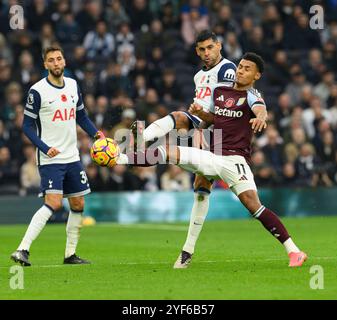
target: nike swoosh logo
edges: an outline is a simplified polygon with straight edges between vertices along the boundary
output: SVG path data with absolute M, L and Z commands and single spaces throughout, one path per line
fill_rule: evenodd
M 194 222 L 194 225 L 201 225 L 203 224 L 199 224 Z
M 55 100 L 51 101 L 49 101 L 49 104 L 53 103 Z

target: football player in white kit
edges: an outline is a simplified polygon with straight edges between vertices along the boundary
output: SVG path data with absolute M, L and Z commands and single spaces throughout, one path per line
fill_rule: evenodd
M 236 66 L 233 62 L 221 56 L 221 43 L 217 38 L 216 34 L 208 30 L 204 30 L 198 35 L 195 42 L 196 52 L 204 64 L 204 66 L 194 77 L 196 98 L 203 101 L 205 106 L 210 105 L 211 99 L 211 88 L 218 83 L 222 85 L 232 87 L 235 80 Z M 209 196 L 211 191 L 212 183 L 204 177 L 196 174 L 194 184 L 194 204 L 191 212 L 189 228 L 187 238 L 180 254 L 173 268 L 185 268 L 190 261 L 194 252 L 195 245 L 200 233 L 209 208 Z M 167 116 L 156 121 L 149 125 L 141 134 L 141 139 L 145 142 L 162 137 L 174 129 L 179 130 L 184 129 L 187 131 L 194 128 L 202 128 L 203 122 L 197 117 L 185 111 L 175 111 Z
M 65 61 L 62 48 L 56 46 L 46 48 L 43 53 L 44 65 L 48 72 L 48 76 L 39 81 L 30 88 L 24 113 L 23 131 L 37 148 L 37 163 L 41 179 L 41 192 L 39 196 L 44 197 L 44 205 L 35 213 L 25 234 L 17 250 L 11 255 L 11 259 L 25 266 L 30 266 L 29 257 L 29 252 L 31 244 L 38 236 L 53 213 L 61 208 L 63 197 L 68 197 L 70 209 L 66 230 L 67 236 L 64 264 L 85 264 L 90 262 L 76 255 L 76 249 L 80 234 L 82 215 L 84 208 L 84 195 L 90 193 L 90 188 L 84 168 L 80 160 L 77 140 L 76 123 L 93 138 L 104 138 L 103 133 L 98 130 L 88 117 L 84 108 L 80 90 L 75 80 L 64 76 Z

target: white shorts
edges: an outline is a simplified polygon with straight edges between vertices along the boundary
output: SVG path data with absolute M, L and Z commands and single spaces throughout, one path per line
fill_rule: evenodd
M 253 174 L 244 157 L 239 155 L 231 155 L 227 156 L 217 155 L 208 151 L 195 148 L 183 147 L 178 147 L 180 151 L 180 161 L 179 165 L 182 169 L 204 176 L 208 179 L 220 179 L 226 182 L 230 188 L 237 196 L 241 193 L 248 190 L 257 190 Z

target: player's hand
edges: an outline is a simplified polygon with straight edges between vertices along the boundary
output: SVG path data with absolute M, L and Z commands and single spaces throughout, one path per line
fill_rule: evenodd
M 104 133 L 101 131 L 97 131 L 97 133 L 96 133 L 94 138 L 96 139 L 94 140 L 104 139 L 105 137 Z
M 199 116 L 201 114 L 203 110 L 202 106 L 199 105 L 195 103 L 192 103 L 189 108 L 188 112 L 192 114 L 193 115 Z
M 47 155 L 51 158 L 52 158 L 56 156 L 56 155 L 60 153 L 61 152 L 57 149 L 53 147 L 52 147 L 48 150 Z
M 252 129 L 254 132 L 255 133 L 260 132 L 264 129 L 268 127 L 267 126 L 266 120 L 258 118 L 254 118 L 249 121 L 252 125 Z

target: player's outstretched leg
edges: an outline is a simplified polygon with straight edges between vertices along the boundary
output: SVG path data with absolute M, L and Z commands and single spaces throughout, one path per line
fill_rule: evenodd
M 289 267 L 297 267 L 301 266 L 307 260 L 307 255 L 298 248 L 293 241 L 289 235 L 287 230 L 281 221 L 276 214 L 267 208 L 263 206 L 260 202 L 256 190 L 249 190 L 241 193 L 238 196 L 240 200 L 250 212 L 254 218 L 258 219 L 267 230 L 282 243 L 286 250 L 288 254 L 289 258 Z
M 77 246 L 80 236 L 80 231 L 82 224 L 82 218 L 84 206 L 84 199 L 83 195 L 78 197 L 72 197 L 68 199 L 70 207 L 70 210 L 67 223 L 66 230 L 67 237 L 65 253 L 64 264 L 91 264 L 88 260 L 83 259 L 76 255 L 76 250 Z
M 190 121 L 185 112 L 179 111 L 175 111 L 164 117 L 155 121 L 148 126 L 144 129 L 142 124 L 140 121 L 136 121 L 132 124 L 131 128 L 135 141 L 135 145 L 137 145 L 139 150 L 142 144 L 164 136 L 174 129 L 180 130 L 182 129 L 189 130 L 190 126 Z
M 31 264 L 29 260 L 29 253 L 30 247 L 32 243 L 38 236 L 45 226 L 47 222 L 52 215 L 54 210 L 51 206 L 45 203 L 34 215 L 21 242 L 19 246 L 15 252 L 10 257 L 14 262 L 19 263 L 23 266 L 30 266 Z
M 196 175 L 194 183 L 194 202 L 191 213 L 189 226 L 187 238 L 180 254 L 173 267 L 176 269 L 187 268 L 191 261 L 192 257 L 194 253 L 195 246 L 203 226 L 206 216 L 208 212 L 209 204 L 209 196 L 212 183 L 202 176 Z

